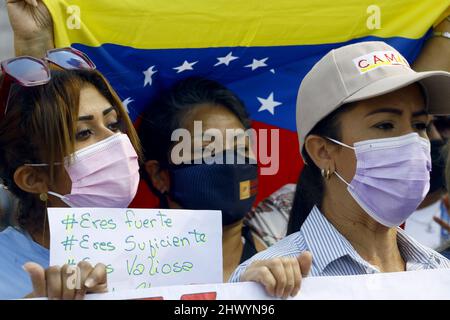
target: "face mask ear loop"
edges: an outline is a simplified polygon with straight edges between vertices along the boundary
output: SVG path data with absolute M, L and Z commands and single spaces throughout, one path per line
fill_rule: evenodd
M 327 139 L 335 143 L 344 147 L 351 148 L 349 149 L 355 150 L 355 147 L 350 146 L 339 141 L 328 137 L 324 137 Z
M 65 197 L 57 193 L 50 191 L 47 192 L 47 193 L 56 197 L 64 201 L 64 199 Z
M 63 196 L 57 193 L 50 191 L 47 192 L 47 193 L 61 199 L 63 198 Z
M 329 140 L 335 143 L 344 147 L 351 148 L 349 149 L 355 150 L 355 147 L 350 146 L 343 143 L 334 139 L 327 137 L 325 137 Z M 334 171 L 334 173 L 341 181 L 347 185 L 347 187 L 353 189 L 353 187 L 347 182 L 340 175 L 337 171 Z
M 49 166 L 49 164 L 41 163 L 37 164 L 24 164 L 24 166 L 35 167 L 45 167 Z M 56 163 L 53 164 L 55 165 L 61 165 L 61 163 L 60 162 L 56 162 Z
M 54 192 L 50 191 L 47 192 L 47 193 L 56 197 L 60 199 L 70 207 L 76 207 L 66 199 L 66 197 Z
M 347 185 L 347 187 L 353 189 L 353 186 L 352 186 L 343 179 L 342 176 L 341 177 L 339 173 L 336 172 L 338 171 L 334 171 L 334 175 L 335 173 L 336 175 L 341 181 Z

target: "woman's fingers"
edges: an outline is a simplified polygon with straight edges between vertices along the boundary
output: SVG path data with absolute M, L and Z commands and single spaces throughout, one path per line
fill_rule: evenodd
M 24 264 L 23 268 L 30 276 L 33 288 L 33 292 L 26 297 L 30 298 L 43 297 L 47 296 L 45 269 L 37 263 L 31 262 L 27 262 L 29 263 Z
M 272 296 L 275 296 L 275 290 L 276 284 L 277 282 L 272 273 L 266 266 L 262 266 L 259 270 L 260 271 L 256 274 L 256 278 L 254 280 L 250 280 L 250 279 L 247 281 L 255 281 L 261 283 L 265 288 L 267 293 Z
M 433 217 L 433 220 L 441 226 L 441 227 L 449 232 L 450 232 L 450 224 L 449 224 L 445 221 L 438 217 Z
M 272 273 L 267 265 L 269 260 L 263 260 L 261 261 L 256 261 L 249 265 L 245 272 L 241 276 L 239 280 L 243 282 L 248 281 L 252 281 L 260 283 L 264 286 L 267 293 L 272 296 L 275 296 L 275 289 L 277 282 Z
M 432 219 L 437 223 L 444 229 L 450 232 L 450 224 L 445 221 L 442 219 L 436 216 Z M 450 213 L 450 203 L 448 193 L 441 198 L 445 208 L 446 208 L 447 214 L 448 216 Z
M 47 295 L 50 300 L 55 299 L 61 299 L 62 297 L 62 289 L 61 268 L 58 266 L 51 266 L 45 271 L 47 286 Z
M 311 268 L 312 262 L 312 255 L 309 251 L 305 251 L 299 255 L 297 259 L 299 264 L 302 277 L 304 277 L 308 276 L 309 273 Z
M 27 262 L 23 267 L 26 272 L 30 275 L 34 291 L 25 298 L 46 297 L 49 299 L 63 299 L 67 300 L 76 299 L 84 299 L 86 292 L 97 293 L 108 292 L 107 283 L 107 275 L 105 265 L 100 263 L 93 267 L 87 262 L 81 262 L 76 266 L 65 265 L 61 267 L 57 266 L 52 266 L 45 270 L 39 265 L 32 262 Z
M 442 197 L 442 202 L 443 202 L 448 214 L 450 213 L 450 205 L 449 196 L 450 195 L 446 194 Z
M 62 286 L 61 290 L 62 292 L 61 296 L 63 300 L 73 300 L 75 296 L 75 293 L 77 285 L 77 279 L 79 276 L 78 272 L 76 267 L 72 266 L 70 266 L 66 264 L 61 269 L 61 282 Z
M 291 257 L 275 258 L 268 260 L 255 261 L 249 266 L 241 277 L 241 281 L 255 281 L 261 283 L 265 288 L 269 295 L 285 298 L 297 295 L 300 289 L 302 278 L 302 274 L 307 275 L 311 267 L 312 257 L 308 251 L 297 257 Z
M 268 266 L 275 279 L 276 279 L 275 296 L 280 297 L 282 297 L 285 288 L 287 283 L 287 276 L 282 259 L 280 258 L 274 258 L 276 259 L 269 260 Z
M 26 3 L 35 7 L 39 6 L 38 5 L 37 0 L 25 0 Z
M 295 286 L 295 276 L 294 269 L 295 265 L 298 265 L 296 258 L 282 258 L 283 266 L 285 271 L 286 277 L 286 284 L 283 292 L 281 297 L 286 300 L 291 294 Z
M 86 280 L 82 284 L 87 288 L 87 292 L 105 292 L 107 288 L 107 278 L 106 267 L 104 264 L 98 263 L 89 274 Z
M 293 263 L 293 272 L 295 281 L 294 282 L 294 287 L 291 293 L 291 295 L 292 297 L 297 295 L 301 287 L 302 276 L 300 268 L 300 264 L 298 263 L 296 257 L 295 259 L 295 263 Z
M 85 261 L 81 261 L 77 266 L 78 266 L 80 280 L 79 278 L 79 285 L 77 288 L 75 295 L 75 300 L 80 300 L 84 299 L 86 292 L 87 291 L 85 286 L 83 285 L 87 279 L 93 268 L 90 263 L 89 263 Z
M 38 5 L 37 0 L 7 0 L 6 3 L 8 4 L 19 3 L 23 3 L 33 6 L 33 7 L 37 7 Z

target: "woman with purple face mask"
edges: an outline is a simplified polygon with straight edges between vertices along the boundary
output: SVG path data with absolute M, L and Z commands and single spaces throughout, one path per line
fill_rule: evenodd
M 414 72 L 406 60 L 395 49 L 383 42 L 362 42 L 332 50 L 319 61 L 305 77 L 300 87 L 297 102 L 297 127 L 302 155 L 306 165 L 299 180 L 290 223 L 290 230 L 299 230 L 240 265 L 231 277 L 231 281 L 254 281 L 262 283 L 270 294 L 282 297 L 298 294 L 303 276 L 339 276 L 443 268 L 450 268 L 450 261 L 411 238 L 399 227 L 417 208 L 429 191 L 431 165 L 430 144 L 427 134 L 430 114 L 450 114 L 450 73 L 442 71 Z
M 67 266 L 49 266 L 49 250 L 50 236 L 47 215 L 47 207 L 127 207 L 134 197 L 139 179 L 139 166 L 140 144 L 132 124 L 117 95 L 102 75 L 95 70 L 95 66 L 83 53 L 70 48 L 49 51 L 44 59 L 21 57 L 3 61 L 1 65 L 0 88 L 0 186 L 14 195 L 18 200 L 18 207 L 13 224 L 0 233 L 0 299 L 11 299 L 27 297 L 47 297 L 51 299 L 82 299 L 86 293 L 107 291 L 107 269 L 102 263 L 92 266 L 85 261 L 78 263 L 82 287 L 73 289 L 67 287 L 67 278 L 72 275 Z

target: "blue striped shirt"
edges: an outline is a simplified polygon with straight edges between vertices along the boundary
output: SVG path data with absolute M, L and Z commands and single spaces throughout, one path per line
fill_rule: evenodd
M 279 257 L 295 257 L 305 251 L 311 251 L 313 259 L 309 276 L 335 276 L 368 274 L 380 272 L 377 268 L 366 261 L 360 256 L 345 237 L 341 235 L 320 211 L 317 207 L 314 207 L 307 218 L 299 231 L 285 238 L 266 250 L 259 253 L 243 263 L 234 271 L 229 281 L 232 282 L 238 282 L 241 276 L 250 263 L 256 260 L 264 260 Z M 450 261 L 433 250 L 422 245 L 415 240 L 409 237 L 402 229 L 398 228 L 397 240 L 399 249 L 402 256 L 406 263 L 406 271 L 429 269 L 446 268 L 450 268 Z

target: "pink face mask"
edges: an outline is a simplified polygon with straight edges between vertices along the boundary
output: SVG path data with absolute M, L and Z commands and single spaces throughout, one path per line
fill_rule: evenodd
M 136 194 L 139 181 L 139 170 L 138 157 L 127 135 L 119 133 L 78 151 L 65 161 L 65 168 L 72 182 L 72 188 L 70 194 L 64 195 L 49 191 L 48 193 L 57 197 L 71 207 L 95 207 L 118 208 L 126 208 L 131 202 Z

